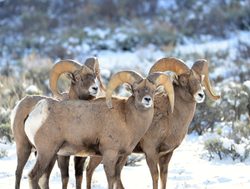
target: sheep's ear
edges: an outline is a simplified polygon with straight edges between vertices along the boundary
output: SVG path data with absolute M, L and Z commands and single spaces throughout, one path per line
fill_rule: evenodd
M 181 74 L 183 75 L 180 75 L 178 81 L 180 86 L 181 85 L 183 87 L 187 86 L 188 82 L 189 73 L 188 75 Z
M 131 93 L 133 93 L 133 90 L 131 85 L 127 83 L 124 83 L 124 86 L 127 91 Z
M 155 95 L 165 93 L 165 91 L 163 85 L 159 85 L 161 86 L 158 86 L 155 92 Z

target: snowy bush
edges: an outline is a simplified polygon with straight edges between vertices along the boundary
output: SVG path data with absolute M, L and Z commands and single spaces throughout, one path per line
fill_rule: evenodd
M 217 122 L 230 122 L 234 127 L 235 122 L 240 121 L 248 121 L 248 111 L 247 106 L 250 99 L 250 95 L 249 90 L 246 86 L 246 83 L 241 84 L 234 82 L 227 82 L 218 84 L 218 88 L 220 89 L 221 99 L 216 102 L 212 102 L 212 101 L 207 99 L 206 102 L 197 105 L 196 113 L 192 122 L 189 129 L 189 133 L 194 131 L 201 135 L 210 128 L 212 132 L 216 126 Z
M 1 107 L 0 108 L 0 141 L 6 141 L 10 142 L 12 141 L 11 136 L 11 131 L 9 121 L 10 123 L 10 111 L 9 109 L 7 110 Z
M 3 143 L 11 142 L 12 140 L 12 135 L 10 125 L 11 124 L 7 123 L 5 124 L 0 124 L 0 141 Z
M 196 131 L 198 134 L 203 135 L 205 148 L 208 152 L 210 160 L 212 158 L 219 157 L 219 159 L 227 158 L 229 157 L 233 160 L 240 159 L 238 160 L 243 161 L 249 157 L 250 153 L 250 134 L 249 111 L 247 106 L 250 102 L 250 97 L 249 82 L 247 81 L 241 84 L 234 82 L 230 82 L 222 82 L 217 86 L 220 88 L 221 98 L 218 102 L 212 102 L 208 100 L 204 103 L 197 105 L 196 113 L 193 121 L 189 129 L 189 132 Z
M 29 86 L 25 89 L 25 92 L 30 95 L 37 95 L 42 93 L 41 90 L 40 91 L 36 85 L 31 85 Z
M 8 153 L 9 152 L 5 149 L 0 149 L 0 158 L 2 158 L 7 157 Z
M 4 109 L 6 108 L 0 107 L 0 123 L 7 123 L 9 119 L 10 111 L 7 109 L 8 110 Z
M 141 161 L 145 158 L 144 155 L 140 154 L 131 154 L 128 158 L 127 162 L 126 162 L 125 166 L 136 166 L 136 162 L 137 163 Z
M 224 158 L 230 157 L 233 160 L 240 159 L 238 160 L 243 161 L 249 157 L 250 153 L 250 125 L 240 121 L 236 122 L 235 127 L 232 128 L 230 124 L 222 126 L 217 128 L 217 133 L 208 133 L 204 135 L 205 141 L 204 140 L 205 149 L 208 151 L 210 160 L 211 159 L 216 157 L 214 156 L 218 156 L 221 161 Z

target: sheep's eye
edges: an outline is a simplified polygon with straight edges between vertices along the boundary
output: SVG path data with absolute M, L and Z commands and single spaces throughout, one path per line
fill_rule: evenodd
M 75 75 L 75 80 L 77 81 L 81 80 L 81 79 L 80 75 Z

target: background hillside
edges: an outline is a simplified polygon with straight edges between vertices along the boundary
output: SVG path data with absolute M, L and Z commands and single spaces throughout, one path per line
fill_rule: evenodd
M 131 69 L 146 74 L 154 62 L 163 57 L 172 56 L 183 59 L 190 68 L 194 61 L 200 58 L 207 59 L 210 63 L 210 77 L 217 92 L 221 94 L 222 99 L 215 103 L 206 98 L 206 102 L 198 105 L 195 116 L 189 130 L 189 135 L 192 139 L 188 144 L 192 143 L 202 149 L 200 154 L 202 160 L 221 162 L 228 161 L 232 164 L 242 162 L 244 167 L 249 166 L 250 144 L 250 133 L 249 114 L 250 110 L 247 106 L 250 102 L 250 0 L 167 0 L 132 0 L 77 0 L 73 1 L 57 0 L 0 0 L 0 144 L 0 157 L 3 161 L 12 160 L 14 155 L 11 150 L 15 144 L 11 136 L 9 115 L 16 102 L 28 94 L 36 94 L 51 95 L 48 85 L 48 79 L 49 71 L 54 62 L 60 59 L 69 58 L 82 62 L 89 56 L 98 56 L 103 80 L 107 82 L 111 74 L 122 69 Z M 14 170 L 6 173 L 0 171 L 0 178 L 4 178 L 10 174 L 13 180 Z M 61 88 L 67 86 L 67 81 L 64 77 Z M 194 135 L 199 142 L 195 142 Z

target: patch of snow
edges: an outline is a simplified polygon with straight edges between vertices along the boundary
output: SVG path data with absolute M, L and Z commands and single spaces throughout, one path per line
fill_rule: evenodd
M 215 160 L 209 161 L 205 158 L 201 158 L 204 151 L 201 137 L 194 135 L 189 135 L 184 140 L 180 147 L 175 152 L 169 165 L 168 184 L 168 188 L 181 189 L 217 189 L 226 188 L 233 189 L 237 188 L 246 189 L 250 188 L 249 169 L 250 171 L 250 159 L 245 162 L 241 162 L 226 160 Z M 151 176 L 145 160 L 145 159 L 140 162 L 136 163 L 136 166 L 126 166 L 124 167 L 121 175 L 125 188 L 134 189 L 140 188 L 147 189 L 152 188 Z M 16 162 L 15 145 L 7 144 L 8 154 L 9 156 L 0 160 L 0 188 L 10 189 L 14 187 L 14 179 Z M 100 164 L 94 173 L 93 177 L 92 188 L 95 189 L 102 189 L 107 188 L 107 183 L 102 163 Z M 50 186 L 53 188 L 60 188 L 61 186 L 60 173 L 56 163 L 50 179 Z M 25 167 L 21 184 L 21 188 L 28 188 L 27 174 L 34 164 L 35 158 L 33 154 Z M 68 189 L 72 189 L 75 188 L 75 183 L 72 159 L 70 160 L 70 176 Z M 84 187 L 86 183 L 86 179 L 84 175 L 83 182 Z
M 220 39 L 214 40 L 210 40 L 205 42 L 205 41 L 201 43 L 196 43 L 193 41 L 189 44 L 181 45 L 177 45 L 176 50 L 175 48 L 175 53 L 183 54 L 187 54 L 196 53 L 204 56 L 206 54 L 205 53 L 209 52 L 216 53 L 220 51 L 228 51 L 229 56 L 233 59 L 235 58 L 237 54 L 237 50 L 236 48 L 240 41 L 241 42 L 242 41 L 247 43 L 249 44 L 250 43 L 248 39 L 250 34 L 248 33 L 250 32 L 241 31 L 243 32 L 239 32 L 232 34 L 231 38 L 227 39 L 223 39 L 219 40 Z M 188 39 L 186 39 L 186 42 L 188 42 Z
M 110 33 L 110 29 L 106 28 L 108 29 L 102 29 L 98 28 L 94 29 L 93 28 L 85 27 L 84 30 L 89 37 L 100 37 L 98 38 L 103 39 Z
M 243 85 L 248 88 L 249 92 L 250 90 L 250 80 L 248 80 L 244 82 Z
M 25 89 L 25 91 L 26 93 L 31 94 L 37 94 L 41 93 L 41 89 L 40 91 L 36 85 L 31 85 L 29 86 Z
M 244 144 L 235 144 L 234 148 L 235 146 L 235 150 L 240 156 L 244 157 L 246 150 L 246 145 Z
M 72 37 L 71 37 L 68 39 L 69 43 L 74 44 L 78 44 L 80 42 L 78 38 Z
M 221 138 L 222 144 L 223 147 L 227 149 L 229 149 L 234 145 L 234 141 L 231 139 L 225 138 Z

